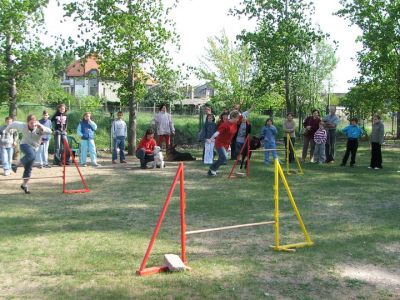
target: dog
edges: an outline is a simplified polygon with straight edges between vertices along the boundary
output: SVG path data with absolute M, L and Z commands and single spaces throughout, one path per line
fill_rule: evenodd
M 190 154 L 191 153 L 185 152 L 180 152 L 176 150 L 176 146 L 178 145 L 170 145 L 167 149 L 166 156 L 168 161 L 190 161 L 195 160 L 197 159 Z
M 153 151 L 154 161 L 147 163 L 147 167 L 150 168 L 165 168 L 164 156 L 162 152 L 161 147 L 157 146 L 155 146 Z
M 250 140 L 250 150 L 255 150 L 261 147 L 261 139 L 255 136 L 252 136 Z M 245 168 L 247 168 L 247 164 L 249 159 L 251 158 L 252 152 L 248 153 L 246 145 L 245 146 L 242 153 L 240 168 L 241 170 L 243 167 L 244 161 L 246 157 L 248 157 L 245 164 Z

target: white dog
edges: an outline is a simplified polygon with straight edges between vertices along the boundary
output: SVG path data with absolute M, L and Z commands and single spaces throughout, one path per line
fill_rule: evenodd
M 165 166 L 164 157 L 160 147 L 159 146 L 155 146 L 154 151 L 153 149 L 154 160 L 153 164 L 153 168 L 159 167 L 160 168 L 164 168 Z

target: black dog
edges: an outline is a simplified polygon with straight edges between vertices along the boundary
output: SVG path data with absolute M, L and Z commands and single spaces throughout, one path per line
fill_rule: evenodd
M 176 150 L 176 145 L 170 146 L 169 146 L 166 152 L 166 160 L 171 161 L 189 161 L 196 160 L 190 153 L 186 152 L 183 153 Z
M 259 137 L 253 136 L 250 140 L 250 150 L 256 150 L 257 149 L 261 147 L 261 141 Z M 245 165 L 245 168 L 247 168 L 247 164 L 249 159 L 251 158 L 252 152 L 250 151 L 249 155 L 247 149 L 247 145 L 245 145 L 244 149 L 243 149 L 240 168 L 241 170 L 243 167 L 244 161 L 247 156 L 248 156 L 248 160 L 247 158 Z

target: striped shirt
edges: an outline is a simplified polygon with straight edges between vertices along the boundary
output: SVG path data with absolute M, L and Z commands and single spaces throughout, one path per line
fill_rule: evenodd
M 327 133 L 325 129 L 320 129 L 320 128 L 315 132 L 314 136 L 314 140 L 316 144 L 322 144 L 326 143 L 327 139 Z

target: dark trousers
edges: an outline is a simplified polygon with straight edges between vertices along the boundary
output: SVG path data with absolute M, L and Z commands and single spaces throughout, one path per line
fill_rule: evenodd
M 294 153 L 293 149 L 295 142 L 295 137 L 290 137 L 290 139 L 292 143 L 293 147 L 292 148 L 289 144 L 289 161 L 290 163 L 294 162 L 295 158 L 294 157 Z M 288 142 L 287 137 L 284 137 L 285 149 L 285 155 L 286 153 L 285 157 L 287 157 L 287 155 L 286 151 L 288 147 Z
M 117 148 L 118 150 L 119 148 L 120 160 L 121 162 L 126 159 L 125 158 L 124 150 L 125 148 L 125 137 L 124 136 L 118 137 L 114 138 L 113 144 L 113 148 L 112 161 L 117 160 L 118 154 Z
M 58 164 L 63 163 L 64 143 L 64 139 L 66 139 L 66 132 L 56 131 L 55 132 L 55 143 L 54 160 L 54 164 Z M 70 156 L 69 150 L 68 152 L 67 150 L 66 160 L 64 161 L 69 162 Z
M 150 154 L 148 154 L 144 151 L 146 150 L 142 148 L 136 151 L 136 157 L 141 160 L 140 161 L 141 167 L 145 167 L 148 162 L 153 161 L 154 161 L 154 155 Z
M 355 159 L 358 147 L 358 139 L 348 139 L 346 146 L 346 151 L 342 161 L 343 166 L 344 164 L 345 166 L 350 155 L 351 153 L 351 157 L 350 166 L 351 166 L 355 164 Z
M 34 163 L 36 157 L 36 153 L 35 149 L 31 146 L 27 144 L 22 144 L 21 143 L 20 148 L 24 155 L 22 159 L 21 158 L 21 163 L 22 163 L 24 167 L 23 178 L 29 178 L 31 177 L 32 167 Z
M 371 158 L 370 167 L 373 168 L 377 167 L 378 168 L 382 168 L 382 159 L 381 146 L 379 143 L 373 142 L 371 144 Z
M 231 158 L 229 159 L 233 160 L 236 160 L 237 159 L 237 155 L 240 154 L 236 152 L 236 139 L 234 139 L 236 138 L 232 139 L 231 144 Z
M 334 161 L 335 156 L 335 152 L 336 134 L 336 129 L 332 130 L 330 129 L 328 130 L 327 131 L 327 143 L 325 144 L 325 148 L 326 162 L 329 162 Z

